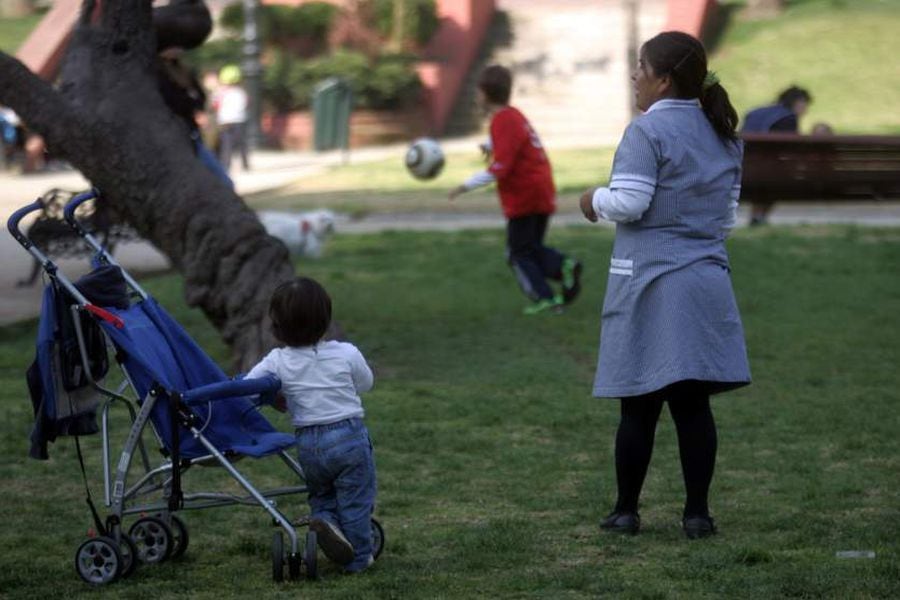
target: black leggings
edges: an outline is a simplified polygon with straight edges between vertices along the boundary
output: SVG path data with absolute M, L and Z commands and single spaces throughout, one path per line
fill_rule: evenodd
M 667 402 L 676 427 L 682 468 L 686 491 L 685 516 L 708 516 L 708 493 L 714 469 L 717 447 L 717 434 L 706 385 L 695 381 L 682 381 L 645 395 L 621 399 L 621 418 L 616 437 L 615 455 L 618 491 L 618 497 L 615 510 L 622 512 L 637 512 L 639 497 L 652 454 L 656 428 L 663 402 Z

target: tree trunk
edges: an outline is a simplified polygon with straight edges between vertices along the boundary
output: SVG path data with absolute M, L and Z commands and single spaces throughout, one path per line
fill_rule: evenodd
M 17 60 L 0 52 L 0 103 L 12 107 L 30 128 L 43 136 L 51 153 L 67 160 L 100 190 L 115 209 L 138 233 L 159 248 L 183 275 L 187 304 L 201 308 L 232 350 L 236 368 L 245 369 L 275 343 L 268 329 L 267 302 L 275 286 L 295 275 L 286 247 L 279 241 L 267 235 L 256 216 L 233 191 L 208 170 L 196 156 L 186 126 L 169 111 L 159 93 L 153 67 L 156 45 L 151 25 L 151 0 L 103 0 L 99 22 L 91 23 L 95 0 L 85 0 L 79 25 L 73 35 L 63 66 L 58 91 L 31 73 Z

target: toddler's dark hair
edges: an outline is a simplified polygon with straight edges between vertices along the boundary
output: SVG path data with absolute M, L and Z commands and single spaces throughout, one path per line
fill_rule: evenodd
M 484 94 L 488 101 L 495 104 L 503 105 L 508 104 L 512 88 L 512 75 L 510 70 L 500 65 L 490 65 L 484 69 L 479 78 L 477 86 Z
M 272 332 L 279 341 L 289 346 L 306 346 L 315 344 L 322 338 L 330 325 L 332 313 L 332 303 L 328 294 L 320 284 L 311 278 L 299 277 L 278 286 L 272 296 L 269 307 L 269 316 L 272 322 Z

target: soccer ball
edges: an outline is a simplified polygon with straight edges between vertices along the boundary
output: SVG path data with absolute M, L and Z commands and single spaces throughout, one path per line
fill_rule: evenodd
M 436 140 L 422 137 L 416 140 L 410 145 L 406 153 L 405 160 L 405 164 L 410 173 L 416 178 L 423 180 L 431 179 L 437 176 L 443 168 L 445 160 L 443 152 L 439 144 Z

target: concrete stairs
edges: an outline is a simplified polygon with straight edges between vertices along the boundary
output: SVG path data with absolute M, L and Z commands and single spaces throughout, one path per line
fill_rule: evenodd
M 511 67 L 514 74 L 513 104 L 524 112 L 546 145 L 550 147 L 600 145 L 616 144 L 632 115 L 633 95 L 629 76 L 633 68 L 628 52 L 632 22 L 637 44 L 661 31 L 666 19 L 666 0 L 496 0 L 501 17 L 495 20 L 481 63 L 473 66 L 469 84 L 462 94 L 448 132 L 459 134 L 474 113 L 475 79 L 483 64 L 498 63 Z

